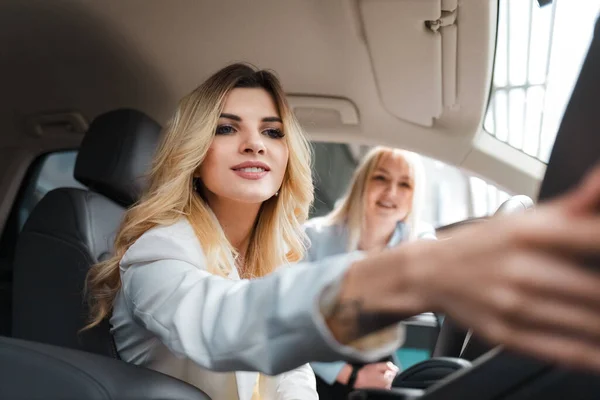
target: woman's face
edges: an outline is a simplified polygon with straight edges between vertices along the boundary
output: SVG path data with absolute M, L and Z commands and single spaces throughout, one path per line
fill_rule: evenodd
M 411 211 L 414 191 L 414 176 L 409 164 L 402 155 L 393 153 L 386 153 L 382 157 L 367 182 L 365 196 L 365 211 L 367 220 L 371 222 L 378 222 L 382 223 L 404 221 Z
M 203 183 L 209 205 L 216 201 L 227 200 L 244 203 L 261 203 L 273 196 L 281 187 L 286 170 L 288 159 L 288 149 L 287 142 L 284 138 L 283 125 L 275 104 L 270 94 L 262 88 L 235 88 L 227 96 L 216 130 L 216 135 L 200 168 L 198 176 Z

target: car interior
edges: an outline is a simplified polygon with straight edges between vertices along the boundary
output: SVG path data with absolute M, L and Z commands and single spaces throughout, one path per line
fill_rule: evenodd
M 569 189 L 600 157 L 594 101 L 600 93 L 600 27 L 597 23 L 600 0 L 576 3 L 563 0 L 355 0 L 164 1 L 0 0 L 0 43 L 3 50 L 0 71 L 0 225 L 0 398 L 181 399 L 209 399 L 201 390 L 166 375 L 120 361 L 107 322 L 82 333 L 88 312 L 83 295 L 85 274 L 91 266 L 111 254 L 114 235 L 125 209 L 136 202 L 145 185 L 144 177 L 162 129 L 179 99 L 227 62 L 246 61 L 275 71 L 280 77 L 293 110 L 313 144 L 316 199 L 310 216 L 327 214 L 342 194 L 361 156 L 374 145 L 389 145 L 421 154 L 427 175 L 425 219 L 442 239 L 464 224 L 481 223 L 498 215 L 526 212 Z M 407 340 L 396 354 L 403 368 L 392 390 L 356 390 L 350 399 L 596 399 L 600 394 L 600 380 L 596 375 L 559 368 L 490 345 L 448 317 L 427 313 L 407 319 Z

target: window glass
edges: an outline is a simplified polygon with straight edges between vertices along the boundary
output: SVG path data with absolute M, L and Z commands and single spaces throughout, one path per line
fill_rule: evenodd
M 594 25 L 600 9 L 600 0 L 554 0 L 552 4 L 542 7 L 534 0 L 499 0 L 498 26 L 493 83 L 490 95 L 490 101 L 483 128 L 498 139 L 544 162 L 548 161 L 562 117 L 593 35 Z
M 421 155 L 425 174 L 425 195 L 421 219 L 435 227 L 448 225 L 465 219 L 490 215 L 510 196 L 507 192 L 484 180 L 466 173 L 460 169 Z M 333 208 L 335 203 L 344 193 L 355 169 L 361 157 L 369 150 L 369 146 L 355 146 L 338 143 L 313 143 L 315 159 L 313 172 L 315 183 L 315 203 L 310 217 L 322 216 Z
M 21 202 L 18 206 L 18 219 L 19 231 L 21 230 L 31 212 L 37 203 L 42 199 L 45 194 L 54 189 L 64 187 L 84 188 L 85 187 L 74 179 L 74 169 L 77 151 L 71 151 L 55 152 L 43 156 L 37 163 L 29 181 L 25 183 L 26 187 Z
M 344 194 L 347 185 L 358 162 L 358 157 L 352 152 L 351 147 L 345 144 L 335 143 L 313 142 L 314 159 L 313 170 L 313 177 L 315 189 L 315 199 L 310 217 L 322 216 L 332 210 L 336 201 Z

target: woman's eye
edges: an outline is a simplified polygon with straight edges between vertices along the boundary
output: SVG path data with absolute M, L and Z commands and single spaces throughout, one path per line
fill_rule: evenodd
M 231 134 L 235 132 L 235 130 L 232 126 L 226 125 L 222 125 L 218 126 L 215 133 L 218 135 L 224 135 Z
M 383 176 L 381 175 L 377 175 L 372 178 L 375 180 L 380 181 L 384 181 L 387 179 Z
M 285 135 L 280 129 L 272 128 L 262 131 L 262 132 L 271 138 L 275 139 L 279 138 L 283 138 Z
M 412 187 L 410 183 L 406 182 L 402 182 L 401 184 L 400 182 L 400 186 L 405 188 L 409 188 L 410 189 Z

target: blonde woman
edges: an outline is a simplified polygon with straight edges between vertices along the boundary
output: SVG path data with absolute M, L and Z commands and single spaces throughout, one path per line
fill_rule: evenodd
M 306 223 L 305 231 L 311 243 L 306 254 L 305 261 L 318 261 L 330 256 L 358 250 L 369 252 L 382 250 L 407 241 L 424 238 L 435 239 L 435 233 L 432 227 L 420 221 L 419 216 L 424 194 L 425 179 L 420 158 L 417 154 L 408 151 L 386 147 L 375 147 L 366 154 L 354 172 L 346 193 L 329 214 L 323 217 L 315 218 Z M 399 369 L 390 360 L 366 365 L 348 364 L 343 362 L 311 364 L 318 377 L 319 394 L 325 398 L 336 398 L 345 399 L 351 389 L 368 387 L 389 389 Z
M 236 63 L 219 71 L 181 100 L 158 149 L 145 194 L 125 215 L 116 238 L 113 257 L 91 268 L 87 283 L 91 312 L 90 328 L 109 316 L 117 349 L 123 360 L 169 374 L 199 387 L 214 399 L 316 399 L 314 375 L 306 363 L 313 361 L 376 360 L 398 348 L 403 338 L 399 320 L 424 311 L 440 310 L 489 339 L 547 359 L 600 369 L 600 347 L 594 338 L 599 335 L 600 279 L 564 256 L 594 252 L 600 248 L 600 222 L 593 215 L 600 196 L 600 174 L 595 175 L 568 196 L 549 205 L 530 216 L 495 221 L 465 230 L 448 241 L 418 241 L 366 256 L 359 252 L 334 256 L 317 263 L 289 265 L 304 257 L 304 224 L 313 195 L 309 146 L 286 102 L 283 90 L 273 74 Z M 515 301 L 528 307 L 509 307 Z

